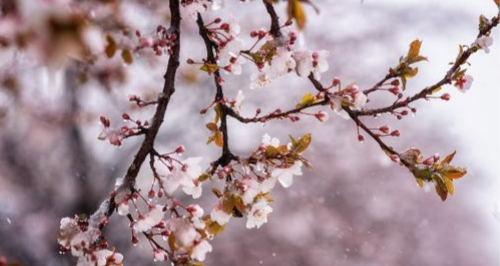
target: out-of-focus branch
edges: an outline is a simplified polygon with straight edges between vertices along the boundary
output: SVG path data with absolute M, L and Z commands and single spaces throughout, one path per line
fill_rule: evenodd
M 452 83 L 452 79 L 453 75 L 457 72 L 462 65 L 467 62 L 471 55 L 477 52 L 477 48 L 473 47 L 468 47 L 455 61 L 452 66 L 447 72 L 445 76 L 440 80 L 434 84 L 425 88 L 411 97 L 408 97 L 404 100 L 395 102 L 392 105 L 380 108 L 360 110 L 361 111 L 353 111 L 355 115 L 360 116 L 372 116 L 385 113 L 390 113 L 397 109 L 407 107 L 411 103 L 421 99 L 425 99 L 434 91 L 440 87 Z M 477 38 L 484 36 L 490 32 L 494 27 L 498 26 L 499 22 L 499 16 L 495 16 L 489 23 L 490 24 L 484 26 L 480 31 Z M 378 83 L 371 89 L 364 91 L 365 95 L 377 89 L 383 83 L 388 80 L 387 77 L 391 78 L 389 73 L 382 81 Z

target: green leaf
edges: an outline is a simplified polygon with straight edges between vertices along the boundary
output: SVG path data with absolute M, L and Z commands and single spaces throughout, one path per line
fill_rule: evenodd
M 305 135 L 300 139 L 296 148 L 296 152 L 299 153 L 301 153 L 305 151 L 309 146 L 312 140 L 312 135 L 309 133 Z
M 217 71 L 218 70 L 218 66 L 215 64 L 208 63 L 204 63 L 200 68 L 200 70 L 207 72 L 210 75 Z
M 306 93 L 302 98 L 299 104 L 296 105 L 296 108 L 300 108 L 308 106 L 313 104 L 318 101 L 317 100 L 311 93 Z
M 198 177 L 198 181 L 203 182 L 210 179 L 211 177 L 211 175 L 207 173 L 204 173 Z

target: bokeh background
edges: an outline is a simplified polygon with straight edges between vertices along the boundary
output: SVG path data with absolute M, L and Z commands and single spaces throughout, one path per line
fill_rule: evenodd
M 236 153 L 245 154 L 258 145 L 264 132 L 286 141 L 288 135 L 313 134 L 313 144 L 306 154 L 315 167 L 314 171 L 306 170 L 290 189 L 277 188 L 273 193 L 275 201 L 269 223 L 258 230 L 245 230 L 244 222 L 234 219 L 228 228 L 212 242 L 214 250 L 207 258 L 207 265 L 328 265 L 357 266 L 434 265 L 439 266 L 500 265 L 500 223 L 495 206 L 500 204 L 500 179 L 498 167 L 500 160 L 500 34 L 496 29 L 492 35 L 496 42 L 488 55 L 481 51 L 472 58 L 468 73 L 475 77 L 473 88 L 464 95 L 451 86 L 444 89 L 451 94 L 452 101 L 423 101 L 416 104 L 418 115 L 399 121 L 393 117 L 367 118 L 366 123 L 375 127 L 385 123 L 402 131 L 402 137 L 388 140 L 398 150 L 419 146 L 427 156 L 436 153 L 444 155 L 457 149 L 456 164 L 467 165 L 469 172 L 466 178 L 456 182 L 456 194 L 443 203 L 434 192 L 421 189 L 407 170 L 390 162 L 373 141 L 357 142 L 354 122 L 333 115 L 324 123 L 305 118 L 296 123 L 277 121 L 263 125 L 243 125 L 230 120 L 231 145 Z M 97 140 L 101 127 L 98 122 L 99 115 L 105 114 L 119 124 L 121 112 L 132 109 L 127 100 L 129 93 L 151 98 L 161 87 L 166 57 L 156 58 L 146 52 L 136 55 L 134 64 L 125 67 L 119 60 L 97 61 L 101 66 L 88 69 L 96 78 L 82 84 L 76 81 L 83 67 L 75 63 L 53 64 L 43 60 L 44 49 L 36 47 L 24 52 L 9 48 L 0 48 L 0 78 L 15 75 L 20 85 L 16 91 L 0 86 L 0 255 L 24 265 L 73 265 L 75 260 L 68 255 L 60 255 L 55 239 L 61 217 L 93 212 L 113 188 L 115 179 L 122 176 L 141 140 L 128 140 L 119 149 Z M 399 1 L 395 0 L 315 0 L 319 14 L 307 7 L 308 25 L 303 34 L 303 45 L 309 48 L 330 50 L 330 69 L 322 80 L 327 83 L 335 76 L 341 77 L 344 83 L 357 82 L 363 89 L 376 83 L 407 49 L 409 43 L 416 38 L 423 40 L 422 54 L 428 56 L 430 62 L 421 64 L 419 76 L 409 82 L 408 92 L 413 93 L 442 78 L 458 51 L 458 45 L 474 42 L 480 13 L 489 18 L 497 14 L 492 0 Z M 180 70 L 180 78 L 157 143 L 159 149 L 172 150 L 180 144 L 187 146 L 186 156 L 203 156 L 205 165 L 217 157 L 218 149 L 204 145 L 208 134 L 204 125 L 212 115 L 199 116 L 199 110 L 210 103 L 214 90 L 211 78 L 184 64 Z M 227 77 L 225 86 L 227 97 L 235 97 L 239 89 L 246 93 L 243 114 L 251 117 L 257 107 L 270 111 L 278 107 L 292 107 L 311 87 L 307 81 L 296 78 L 282 78 L 268 88 L 250 91 L 248 75 L 256 70 L 247 64 L 241 77 Z M 152 32 L 159 23 L 164 23 L 165 1 L 121 1 L 115 14 L 125 25 L 146 32 Z M 107 232 L 112 244 L 125 254 L 126 265 L 154 265 L 148 246 L 132 247 L 125 219 L 113 217 L 112 226 Z M 243 32 L 269 25 L 268 17 L 260 1 L 248 3 L 227 0 L 226 12 L 231 11 L 242 24 Z M 24 20 L 21 26 L 34 26 L 49 12 L 65 12 L 70 1 L 37 1 L 17 1 Z M 182 62 L 188 58 L 201 59 L 205 53 L 194 22 L 185 18 Z M 147 108 L 128 111 L 136 117 L 148 118 L 153 110 Z M 17 28 L 2 17 L 0 21 L 0 34 Z M 215 203 L 207 188 L 202 205 L 208 208 Z M 139 185 L 147 185 L 151 177 L 147 170 L 141 172 Z M 392 101 L 382 95 L 370 104 L 378 105 Z M 277 11 L 284 16 L 286 5 L 277 5 Z M 89 7 L 98 3 L 88 0 Z

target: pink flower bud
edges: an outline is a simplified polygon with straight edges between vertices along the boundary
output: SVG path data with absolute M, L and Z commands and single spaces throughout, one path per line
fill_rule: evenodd
M 398 163 L 400 160 L 399 156 L 396 154 L 392 154 L 390 157 L 392 161 Z
M 390 130 L 389 126 L 385 125 L 381 127 L 380 126 L 379 130 L 384 133 L 387 134 L 388 134 Z
M 100 121 L 106 129 L 107 128 L 110 126 L 110 122 L 109 119 L 105 118 L 107 117 L 102 116 L 100 117 Z
M 358 135 L 358 140 L 359 142 L 363 142 L 364 140 L 365 139 L 363 135 L 359 134 Z
M 441 97 L 439 97 L 443 100 L 448 101 L 452 98 L 451 97 L 449 93 L 444 93 L 446 94 L 441 95 Z
M 142 47 L 150 47 L 153 45 L 153 41 L 152 38 L 147 38 L 141 37 L 139 40 L 139 46 Z
M 332 86 L 336 86 L 340 85 L 341 81 L 339 77 L 334 77 L 332 84 Z
M 399 79 L 393 79 L 395 80 L 391 81 L 391 85 L 398 87 L 400 84 L 400 83 Z
M 329 117 L 328 114 L 322 111 L 320 111 L 314 114 L 317 119 L 321 122 L 323 122 L 327 120 L 328 120 Z
M 122 116 L 123 119 L 126 120 L 130 120 L 130 116 L 126 113 L 123 113 Z
M 400 131 L 399 130 L 395 130 L 391 132 L 391 136 L 398 137 L 400 136 Z
M 185 152 L 185 146 L 183 145 L 181 145 L 177 147 L 175 151 L 177 154 L 181 154 Z

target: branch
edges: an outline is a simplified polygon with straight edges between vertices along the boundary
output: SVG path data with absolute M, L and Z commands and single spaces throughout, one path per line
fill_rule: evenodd
M 145 133 L 145 137 L 140 147 L 127 171 L 121 186 L 114 191 L 116 192 L 129 190 L 131 191 L 135 191 L 134 184 L 141 167 L 148 155 L 152 152 L 155 140 L 161 126 L 171 97 L 175 90 L 175 84 L 176 72 L 179 66 L 180 44 L 180 25 L 181 19 L 179 5 L 179 0 L 170 0 L 169 5 L 171 13 L 171 19 L 170 30 L 176 37 L 176 42 L 174 46 L 172 46 L 172 53 L 168 61 L 167 71 L 164 75 L 164 83 L 162 91 L 158 96 L 157 107 L 152 119 L 152 124 Z M 108 201 L 108 210 L 106 214 L 108 217 L 111 216 L 116 206 L 114 200 L 115 192 Z
M 455 62 L 443 78 L 433 85 L 427 87 L 422 90 L 414 95 L 409 97 L 402 101 L 398 101 L 391 105 L 386 107 L 374 109 L 368 109 L 357 111 L 352 111 L 358 116 L 373 116 L 378 114 L 387 113 L 391 112 L 399 108 L 406 107 L 411 103 L 421 99 L 426 99 L 428 95 L 432 94 L 433 91 L 440 87 L 444 85 L 451 84 L 453 75 L 459 70 L 460 66 L 467 62 L 471 55 L 477 52 L 477 48 L 473 47 L 469 47 L 457 58 Z M 492 18 L 490 23 L 480 30 L 477 38 L 487 35 L 491 30 L 499 24 L 499 16 Z M 365 95 L 373 91 L 374 88 L 364 91 Z M 375 89 L 382 84 L 378 84 L 374 86 Z M 386 81 L 383 79 L 382 83 Z
M 279 22 L 279 18 L 273 6 L 273 4 L 266 0 L 263 0 L 263 2 L 269 15 L 271 19 L 271 27 L 269 32 L 272 35 L 276 38 L 278 38 L 282 36 L 282 34 Z
M 256 117 L 251 118 L 243 117 L 234 111 L 232 108 L 228 108 L 227 116 L 228 115 L 245 124 L 250 123 L 264 123 L 270 120 L 275 119 L 285 118 L 293 114 L 298 114 L 302 111 L 313 107 L 325 105 L 330 104 L 330 100 L 327 96 L 324 100 L 305 106 L 300 107 L 292 109 L 288 111 L 282 112 L 274 112 L 264 116 Z
M 222 79 L 220 75 L 219 68 L 214 73 L 214 82 L 216 87 L 216 91 L 215 102 L 219 103 L 220 108 L 220 114 L 221 124 L 220 129 L 223 135 L 223 141 L 222 154 L 220 158 L 214 162 L 213 168 L 216 169 L 218 165 L 224 166 L 228 165 L 232 161 L 238 158 L 234 155 L 233 155 L 229 148 L 229 142 L 227 124 L 227 114 L 231 108 L 222 103 L 224 96 L 222 87 L 220 83 Z M 197 24 L 199 28 L 199 33 L 203 40 L 205 44 L 207 52 L 207 59 L 206 59 L 208 63 L 216 65 L 217 62 L 213 51 L 217 49 L 217 45 L 210 39 L 208 30 L 205 26 L 202 18 L 200 13 L 198 13 Z

